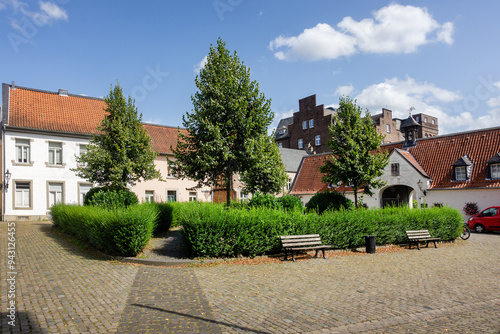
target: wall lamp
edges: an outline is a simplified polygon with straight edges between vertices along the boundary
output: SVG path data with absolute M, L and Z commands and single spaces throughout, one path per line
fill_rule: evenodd
M 420 178 L 419 181 L 417 183 L 419 187 L 419 188 L 422 192 L 424 195 L 425 197 L 427 192 L 425 189 L 422 189 L 422 185 L 423 183 Z
M 9 183 L 11 176 L 11 174 L 8 169 L 7 170 L 4 175 L 4 182 L 2 186 L 2 189 L 8 189 Z

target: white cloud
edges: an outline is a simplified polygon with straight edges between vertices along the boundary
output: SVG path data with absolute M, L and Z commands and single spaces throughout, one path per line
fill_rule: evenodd
M 41 11 L 45 13 L 46 16 L 53 20 L 63 20 L 67 21 L 68 17 L 66 11 L 55 4 L 50 2 L 40 2 L 40 7 Z
M 194 72 L 197 74 L 199 74 L 201 69 L 206 65 L 207 61 L 207 56 L 205 56 L 198 64 L 194 66 Z
M 39 10 L 35 12 L 28 10 L 28 6 L 26 3 L 16 0 L 6 1 L 1 2 L 4 4 L 7 3 L 11 5 L 16 13 L 19 8 L 23 15 L 27 17 L 37 26 L 42 27 L 40 26 L 50 25 L 54 22 L 60 20 L 68 21 L 68 15 L 65 10 L 54 3 L 50 2 L 39 2 Z M 24 32 L 22 27 L 19 24 L 16 19 L 11 19 L 11 25 L 13 28 Z
M 393 111 L 393 117 L 403 119 L 407 118 L 410 107 L 416 107 L 412 114 L 424 113 L 438 118 L 439 126 L 439 133 L 444 134 L 461 131 L 500 126 L 500 109 L 498 108 L 489 111 L 485 114 L 479 116 L 476 111 L 474 114 L 462 108 L 456 108 L 457 105 L 462 106 L 466 103 L 466 99 L 462 94 L 437 87 L 434 84 L 425 82 L 418 82 L 411 78 L 407 77 L 404 81 L 397 78 L 387 79 L 384 82 L 372 85 L 364 89 L 354 98 L 361 107 L 369 109 L 372 114 L 380 113 L 382 108 L 386 108 Z M 500 82 L 495 84 L 500 90 Z
M 320 23 L 315 27 L 305 30 L 296 37 L 289 37 L 279 36 L 269 43 L 269 48 L 275 52 L 275 57 L 281 60 L 300 60 L 313 61 L 323 59 L 334 59 L 344 56 L 350 56 L 358 52 L 381 54 L 386 53 L 412 53 L 417 51 L 419 47 L 431 42 L 443 42 L 449 44 L 453 43 L 452 37 L 454 29 L 453 23 L 449 22 L 441 24 L 434 20 L 425 7 L 404 6 L 397 4 L 392 4 L 374 12 L 373 17 L 357 21 L 350 17 L 346 17 L 336 25 L 338 30 L 328 24 Z
M 334 59 L 343 56 L 348 56 L 355 53 L 355 39 L 351 36 L 346 35 L 337 31 L 328 24 L 321 23 L 311 29 L 305 29 L 298 37 L 289 37 L 279 36 L 269 43 L 269 48 L 274 51 L 279 48 L 285 47 L 288 51 L 279 51 L 275 52 L 275 57 L 281 60 L 297 60 L 301 59 L 309 61 L 315 61 L 321 59 Z
M 495 97 L 489 98 L 487 102 L 488 106 L 492 107 L 499 107 L 500 105 L 500 96 Z M 494 86 L 500 90 L 500 82 L 495 82 L 497 83 L 493 83 Z
M 339 86 L 335 92 L 333 93 L 340 96 L 343 95 L 349 96 L 352 92 L 353 92 L 354 88 L 352 84 L 348 84 L 350 85 Z

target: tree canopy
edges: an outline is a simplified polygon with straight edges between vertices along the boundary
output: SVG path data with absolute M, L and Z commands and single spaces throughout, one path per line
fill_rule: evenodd
M 195 80 L 198 91 L 192 96 L 193 110 L 183 116 L 183 125 L 187 131 L 187 135 L 179 131 L 177 147 L 173 150 L 176 160 L 172 170 L 180 177 L 187 177 L 197 181 L 199 186 L 225 186 L 227 191 L 227 202 L 229 206 L 233 175 L 240 172 L 244 176 L 254 175 L 262 178 L 258 181 L 248 183 L 249 189 L 264 189 L 263 184 L 267 183 L 265 190 L 272 190 L 285 185 L 286 180 L 275 176 L 284 173 L 283 163 L 272 166 L 262 163 L 257 166 L 257 161 L 277 161 L 281 159 L 279 152 L 268 143 L 267 129 L 274 117 L 270 107 L 270 101 L 260 92 L 258 82 L 250 80 L 250 70 L 239 59 L 236 52 L 231 55 L 224 42 L 219 38 L 215 47 L 211 44 L 206 63 Z
M 320 167 L 320 172 L 324 173 L 323 181 L 335 184 L 343 183 L 347 186 L 351 186 L 354 192 L 356 209 L 358 205 L 358 190 L 363 189 L 363 194 L 372 195 L 371 189 L 383 186 L 384 182 L 379 179 L 383 174 L 383 170 L 388 163 L 388 154 L 380 151 L 380 145 L 384 139 L 383 135 L 377 133 L 368 110 L 364 111 L 366 116 L 362 117 L 362 109 L 352 100 L 348 97 L 342 96 L 339 100 L 339 107 L 332 119 L 332 123 L 329 128 L 330 139 L 327 143 L 331 150 L 330 159 L 325 160 L 325 164 Z
M 111 86 L 109 95 L 104 98 L 106 105 L 105 110 L 107 114 L 97 129 L 99 133 L 95 135 L 87 147 L 87 151 L 76 158 L 78 165 L 75 171 L 76 175 L 94 183 L 104 186 L 110 186 L 116 188 L 124 188 L 141 179 L 148 180 L 162 177 L 160 172 L 155 169 L 154 160 L 157 155 L 151 148 L 151 139 L 142 125 L 142 114 L 139 116 L 133 100 L 129 97 L 127 102 L 123 95 L 122 89 L 117 82 L 115 88 Z

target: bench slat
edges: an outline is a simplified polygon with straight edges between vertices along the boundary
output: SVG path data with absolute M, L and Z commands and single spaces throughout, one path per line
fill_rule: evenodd
M 318 242 L 310 242 L 292 243 L 283 243 L 283 247 L 287 248 L 294 247 L 305 246 L 309 245 L 313 246 L 316 245 L 320 245 L 322 244 L 321 241 L 316 241 Z
M 300 235 L 282 236 L 280 237 L 282 241 L 283 240 L 289 239 L 304 238 L 318 238 L 320 237 L 319 234 L 311 234 L 309 235 Z
M 316 249 L 324 249 L 332 247 L 329 245 L 319 245 L 321 246 L 305 247 L 301 247 L 293 248 L 293 250 L 299 250 Z
M 311 249 L 316 250 L 316 257 L 319 250 L 322 250 L 324 259 L 326 258 L 324 253 L 326 248 L 331 248 L 331 245 L 323 245 L 319 234 L 310 234 L 308 235 L 302 235 L 280 236 L 280 237 L 283 248 L 285 251 L 285 261 L 287 256 L 287 251 L 291 251 L 292 259 L 295 263 L 295 259 L 293 251 L 296 250 L 306 250 Z

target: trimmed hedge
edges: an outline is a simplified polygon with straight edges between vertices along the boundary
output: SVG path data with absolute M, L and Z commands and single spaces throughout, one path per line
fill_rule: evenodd
M 327 191 L 316 193 L 309 201 L 306 206 L 307 212 L 315 212 L 321 214 L 326 211 L 330 211 L 332 210 L 337 211 L 343 209 L 354 209 L 354 204 L 343 194 L 334 190 L 330 191 Z
M 119 256 L 134 256 L 141 252 L 151 238 L 159 216 L 159 210 L 157 205 L 151 204 L 132 205 L 127 208 L 116 208 L 112 210 L 108 210 L 100 207 L 57 204 L 51 207 L 51 212 L 53 224 L 84 242 L 107 254 Z
M 413 210 L 406 208 L 394 208 L 363 210 L 342 210 L 334 212 L 330 211 L 320 215 L 315 213 L 303 214 L 297 211 L 287 212 L 262 207 L 250 208 L 246 210 L 237 210 L 220 205 L 214 205 L 203 203 L 180 203 L 181 208 L 175 213 L 178 224 L 183 226 L 187 242 L 192 256 L 199 257 L 235 257 L 240 255 L 253 256 L 281 251 L 279 236 L 289 235 L 319 233 L 324 243 L 332 245 L 336 248 L 348 249 L 365 246 L 365 235 L 376 235 L 376 244 L 407 243 L 406 230 L 428 229 L 431 234 L 445 241 L 455 239 L 460 235 L 462 227 L 462 218 L 459 211 L 448 207 L 422 210 Z
M 108 209 L 112 209 L 122 207 L 129 207 L 127 206 L 138 204 L 138 200 L 136 195 L 128 188 L 122 188 L 118 189 L 107 186 L 105 187 L 99 187 L 91 188 L 87 193 L 84 199 L 84 205 L 99 206 Z

